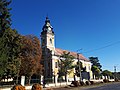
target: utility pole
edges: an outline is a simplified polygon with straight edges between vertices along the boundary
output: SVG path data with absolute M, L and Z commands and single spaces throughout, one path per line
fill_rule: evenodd
M 79 55 L 81 53 L 77 53 L 78 65 L 78 71 L 80 78 L 79 76 L 80 82 L 82 81 L 81 68 Z M 76 51 L 79 52 L 81 49 L 82 51 L 82 48 Z
M 116 66 L 114 66 L 114 70 L 115 76 L 115 82 L 117 78 L 116 71 Z
M 80 76 L 79 78 L 81 83 L 82 78 L 81 75 L 81 66 L 80 68 L 81 65 L 80 64 L 79 53 L 77 53 L 78 65 L 78 72 Z

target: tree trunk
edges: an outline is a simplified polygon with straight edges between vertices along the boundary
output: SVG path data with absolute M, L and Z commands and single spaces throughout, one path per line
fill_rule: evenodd
M 95 76 L 93 72 L 93 79 L 95 79 Z
M 76 81 L 76 76 L 74 74 L 74 81 Z
M 39 82 L 41 85 L 41 74 L 39 77 Z
M 29 76 L 26 81 L 26 84 L 30 85 L 31 77 L 32 76 Z
M 67 83 L 67 73 L 65 76 L 65 80 Z
M 28 86 L 29 84 L 30 86 L 31 76 L 29 76 L 27 82 Z

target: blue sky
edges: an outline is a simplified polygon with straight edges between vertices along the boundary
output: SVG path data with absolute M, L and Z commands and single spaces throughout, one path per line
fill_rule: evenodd
M 113 67 L 117 65 L 117 71 L 120 71 L 120 19 L 120 0 L 13 0 L 11 5 L 12 9 L 11 13 L 12 15 L 12 27 L 18 30 L 19 33 L 23 35 L 33 34 L 39 37 L 42 30 L 42 26 L 44 25 L 45 18 L 48 14 L 48 16 L 54 29 L 56 42 L 56 47 L 59 48 L 72 51 L 77 51 L 77 50 L 82 48 L 81 52 L 85 57 L 96 56 L 98 57 L 103 67 L 103 70 L 106 69 L 113 71 Z

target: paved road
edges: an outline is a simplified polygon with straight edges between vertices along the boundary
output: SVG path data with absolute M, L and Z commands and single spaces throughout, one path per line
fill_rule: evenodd
M 52 90 L 120 90 L 120 82 L 114 82 L 116 83 L 111 83 L 100 85 L 91 86 L 83 87 L 69 88 L 57 88 Z
M 118 83 L 113 83 L 102 85 L 104 86 L 93 87 L 85 88 L 81 90 L 120 90 L 120 82 L 116 82 Z

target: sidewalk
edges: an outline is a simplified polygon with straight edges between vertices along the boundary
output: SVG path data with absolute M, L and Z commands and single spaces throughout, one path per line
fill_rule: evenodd
M 45 90 L 46 90 L 46 88 L 52 87 L 50 88 L 55 87 L 53 88 L 57 87 L 61 87 L 66 86 L 71 84 L 71 82 L 65 83 L 67 82 L 64 82 L 55 84 L 54 83 L 52 84 L 46 84 L 45 87 L 47 87 L 42 89 Z M 25 86 L 26 90 L 31 90 L 32 86 L 33 85 L 29 86 Z M 12 87 L 8 88 L 0 88 L 0 90 L 11 90 Z
M 66 86 L 71 85 L 71 82 L 65 83 L 67 82 L 61 82 L 63 83 L 59 83 L 55 84 L 56 83 L 46 84 L 45 87 L 47 87 L 42 89 L 45 90 L 50 87 L 53 88 L 63 87 Z M 25 86 L 26 90 L 31 90 L 32 86 L 33 85 L 29 86 Z M 0 88 L 0 90 L 11 90 L 12 86 L 11 88 Z M 104 80 L 100 79 L 102 80 L 92 80 L 90 81 L 98 82 L 102 82 Z M 112 81 L 114 81 L 114 79 L 109 80 Z

